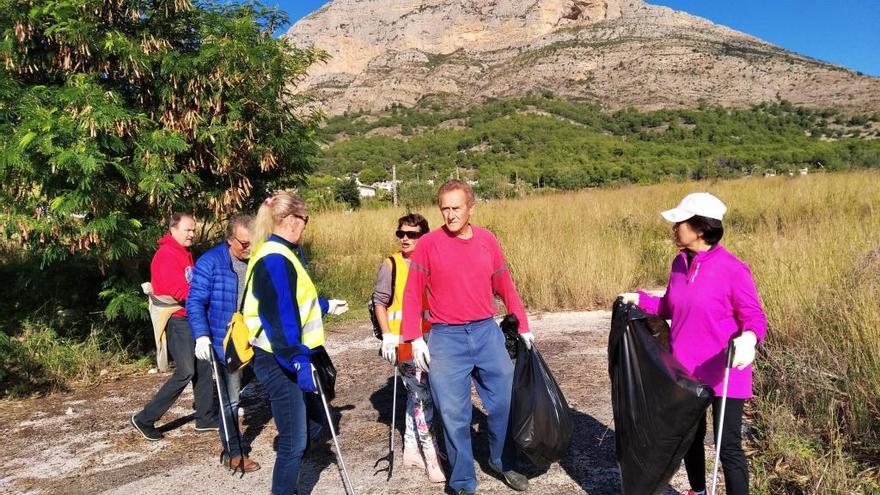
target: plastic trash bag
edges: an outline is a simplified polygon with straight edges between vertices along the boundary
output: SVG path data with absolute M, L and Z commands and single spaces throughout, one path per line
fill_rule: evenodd
M 641 495 L 658 494 L 666 487 L 694 439 L 698 422 L 704 415 L 714 396 L 712 389 L 693 378 L 655 336 L 668 335 L 668 327 L 664 321 L 646 314 L 634 306 L 624 304 L 619 300 L 614 304 L 608 348 L 609 371 L 611 380 L 617 459 L 621 475 L 622 494 L 627 495 Z
M 521 340 L 517 339 L 516 344 L 517 354 L 514 372 L 510 428 L 512 438 L 518 447 L 535 465 L 542 466 L 558 461 L 568 452 L 572 437 L 573 423 L 569 407 L 555 379 L 534 344 L 529 351 Z
M 322 389 L 328 402 L 335 400 L 335 388 L 337 371 L 331 359 L 324 346 L 319 346 L 311 350 L 310 360 L 315 369 L 318 380 L 320 380 Z

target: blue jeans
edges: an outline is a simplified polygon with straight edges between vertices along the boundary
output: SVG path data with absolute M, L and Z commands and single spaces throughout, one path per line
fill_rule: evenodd
M 271 353 L 255 348 L 253 367 L 256 377 L 264 386 L 268 394 L 272 413 L 278 433 L 278 445 L 272 480 L 272 495 L 287 495 L 296 494 L 301 460 L 305 449 L 307 439 L 306 422 L 306 408 L 303 393 L 297 384 L 296 375 L 288 372 L 282 368 Z
M 470 393 L 472 376 L 479 395 L 488 413 L 488 430 L 490 462 L 503 471 L 512 469 L 515 455 L 512 442 L 506 442 L 509 418 L 514 368 L 505 348 L 503 334 L 493 318 L 460 325 L 433 324 L 428 341 L 428 345 L 431 358 L 429 378 L 436 409 L 440 414 L 443 423 L 447 453 L 452 469 L 449 479 L 449 487 L 456 491 L 463 489 L 473 493 L 476 489 L 476 478 L 471 440 L 472 403 Z
M 219 398 L 223 416 L 220 423 L 220 441 L 227 456 L 231 458 L 242 454 L 243 446 L 238 424 L 238 408 L 241 386 L 241 371 L 232 373 L 219 361 L 217 365 L 221 394 Z M 225 442 L 228 435 L 229 445 Z

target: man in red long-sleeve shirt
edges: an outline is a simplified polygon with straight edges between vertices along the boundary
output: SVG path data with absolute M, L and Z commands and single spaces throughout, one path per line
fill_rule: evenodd
M 191 381 L 192 381 L 196 408 L 196 431 L 218 431 L 217 404 L 214 395 L 210 361 L 196 360 L 194 353 L 195 345 L 187 318 L 185 307 L 173 313 L 166 326 L 166 336 L 169 352 L 175 363 L 174 372 L 142 411 L 132 416 L 131 423 L 146 439 L 155 441 L 163 438 L 163 434 L 155 427 L 155 423 L 172 405 Z M 183 307 L 188 296 L 194 263 L 189 249 L 192 245 L 195 231 L 195 219 L 188 214 L 176 213 L 171 216 L 169 223 L 169 232 L 158 241 L 159 248 L 151 261 L 151 282 L 154 296 L 170 296 Z
M 414 361 L 423 371 L 428 371 L 434 399 L 443 421 L 447 451 L 452 470 L 448 479 L 450 488 L 457 494 L 473 494 L 477 488 L 471 441 L 472 403 L 470 393 L 472 376 L 488 414 L 490 465 L 512 489 L 521 491 L 528 487 L 528 479 L 513 469 L 514 452 L 512 442 L 506 442 L 514 368 L 504 345 L 504 337 L 494 318 L 496 310 L 495 295 L 500 296 L 508 311 L 518 316 L 520 336 L 529 348 L 533 339 L 524 310 L 498 241 L 490 231 L 470 224 L 470 217 L 474 210 L 475 200 L 471 187 L 465 182 L 453 180 L 443 184 L 438 193 L 438 202 L 444 221 L 444 226 L 422 237 L 411 259 L 409 274 L 404 295 L 402 331 L 404 340 L 412 342 Z M 430 337 L 426 343 L 421 326 L 422 296 L 427 289 L 431 326 Z

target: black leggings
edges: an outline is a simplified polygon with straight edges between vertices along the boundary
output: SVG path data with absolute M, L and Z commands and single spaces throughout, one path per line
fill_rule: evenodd
M 748 465 L 742 446 L 742 428 L 743 408 L 745 400 L 727 398 L 724 423 L 722 429 L 720 461 L 724 476 L 727 495 L 749 495 L 749 480 Z M 698 492 L 706 489 L 706 466 L 704 444 L 707 425 L 706 419 L 704 415 L 699 423 L 695 439 L 685 457 L 685 465 L 691 489 Z M 721 398 L 715 398 L 712 404 L 713 418 L 713 445 L 717 435 L 718 425 L 721 408 Z

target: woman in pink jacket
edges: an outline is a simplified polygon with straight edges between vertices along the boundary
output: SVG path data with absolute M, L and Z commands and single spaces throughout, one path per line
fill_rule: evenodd
M 732 338 L 735 345 L 733 367 L 730 372 L 726 410 L 721 435 L 721 460 L 727 495 L 746 495 L 749 490 L 748 466 L 742 446 L 741 434 L 744 401 L 752 397 L 752 366 L 757 342 L 764 339 L 767 324 L 749 267 L 719 244 L 723 234 L 722 219 L 727 207 L 710 193 L 695 193 L 686 196 L 676 208 L 661 213 L 673 226 L 675 241 L 681 252 L 673 261 L 666 294 L 660 298 L 643 292 L 622 294 L 623 302 L 636 304 L 644 311 L 671 320 L 670 347 L 675 358 L 698 379 L 713 388 L 718 396 L 712 403 L 715 437 L 718 429 L 727 344 Z M 706 431 L 705 416 L 700 422 L 695 440 L 685 457 L 685 464 L 691 488 L 687 495 L 702 495 L 706 492 L 704 439 Z

